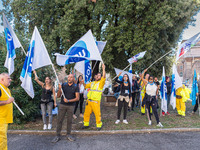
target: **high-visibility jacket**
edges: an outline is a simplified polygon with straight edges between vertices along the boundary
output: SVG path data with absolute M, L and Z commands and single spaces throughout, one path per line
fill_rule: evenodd
M 9 103 L 11 104 L 8 104 L 0 106 L 0 123 L 4 124 L 7 123 L 13 123 L 13 103 Z M 1 91 L 0 101 L 7 101 L 9 97 L 8 96 L 1 87 L 0 89 Z M 7 92 L 11 97 L 11 95 L 10 90 L 2 84 L 0 84 Z
M 101 101 L 102 91 L 103 93 L 103 87 L 105 83 L 105 78 L 103 78 L 99 81 L 94 81 L 90 83 L 90 90 L 87 95 L 88 99 L 96 101 Z M 88 87 L 86 84 L 86 89 Z

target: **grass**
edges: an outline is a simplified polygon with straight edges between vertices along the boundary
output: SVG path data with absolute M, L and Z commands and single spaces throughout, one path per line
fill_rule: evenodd
M 146 115 L 141 116 L 140 109 L 138 108 L 134 108 L 134 111 L 128 112 L 127 117 L 127 119 L 129 123 L 128 125 L 122 123 L 123 112 L 122 110 L 121 118 L 121 122 L 117 125 L 114 124 L 117 118 L 117 107 L 113 106 L 105 106 L 106 102 L 102 101 L 101 107 L 103 127 L 103 130 L 119 130 L 140 129 L 156 129 L 156 121 L 154 116 L 152 116 L 152 125 L 148 127 L 148 120 Z M 193 109 L 191 102 L 187 102 L 186 105 L 186 115 L 185 117 L 177 116 L 177 113 L 175 109 L 174 111 L 170 105 L 169 110 L 170 115 L 162 116 L 160 116 L 160 120 L 164 126 L 164 128 L 199 128 L 200 126 L 200 120 L 199 122 L 200 117 L 197 111 L 195 115 L 190 115 Z M 25 124 L 19 125 L 15 124 L 11 124 L 9 125 L 9 129 L 14 130 L 42 130 L 43 126 L 42 119 L 41 117 L 37 118 L 35 122 L 29 122 Z M 81 130 L 83 118 L 78 117 L 77 119 L 73 120 L 72 129 L 75 130 Z M 96 130 L 95 119 L 95 117 L 93 113 L 91 116 L 90 124 L 90 128 L 86 130 Z M 56 130 L 56 122 L 57 116 L 53 116 L 53 126 L 52 130 Z M 66 117 L 63 123 L 63 129 L 66 129 Z M 78 108 L 77 113 L 78 114 L 79 113 L 79 109 Z M 160 110 L 157 111 L 160 113 Z

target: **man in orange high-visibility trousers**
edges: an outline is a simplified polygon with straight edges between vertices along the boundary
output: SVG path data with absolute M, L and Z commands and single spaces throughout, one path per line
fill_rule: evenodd
M 185 85 L 183 85 L 183 86 L 177 89 L 176 92 L 176 106 L 178 114 L 179 115 L 186 117 L 185 116 L 186 106 L 185 102 L 186 104 L 186 102 L 190 97 L 191 90 L 185 87 Z
M 106 78 L 105 79 L 106 75 L 105 70 L 105 66 L 106 65 L 102 64 L 103 76 L 101 76 L 101 73 L 97 73 L 95 76 L 95 81 L 89 83 L 85 85 L 84 85 L 86 89 L 89 88 L 91 88 L 90 89 L 87 95 L 87 99 L 85 108 L 84 117 L 84 126 L 81 128 L 84 129 L 89 128 L 89 124 L 90 118 L 91 113 L 94 112 L 96 120 L 96 126 L 98 130 L 101 130 L 102 126 L 101 115 L 100 106 L 102 93 Z
M 7 150 L 7 133 L 8 123 L 13 123 L 13 106 L 12 101 L 13 103 L 14 99 L 13 97 L 8 98 L 10 97 L 5 93 L 7 92 L 11 97 L 10 90 L 9 91 L 8 87 L 10 84 L 11 80 L 10 76 L 6 73 L 1 73 L 0 76 L 0 150 Z

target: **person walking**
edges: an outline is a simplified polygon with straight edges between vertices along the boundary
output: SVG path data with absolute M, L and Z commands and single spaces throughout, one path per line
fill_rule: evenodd
M 52 81 L 50 77 L 46 77 L 45 79 L 45 83 L 44 83 L 39 80 L 35 70 L 33 72 L 35 76 L 35 80 L 42 88 L 42 94 L 40 104 L 41 109 L 42 113 L 43 125 L 44 123 L 43 128 L 43 130 L 50 129 L 48 130 L 52 129 L 52 123 L 53 115 L 52 113 L 53 105 L 56 107 L 57 106 L 56 101 L 56 95 L 55 90 L 52 84 Z M 46 114 L 46 110 L 48 113 L 49 119 L 48 123 L 48 127 L 47 128 Z M 54 98 L 53 100 L 52 95 L 52 93 Z
M 76 102 L 75 105 L 73 117 L 75 119 L 78 117 L 75 115 L 79 104 L 80 102 L 80 115 L 79 116 L 83 118 L 83 113 L 82 108 L 83 110 L 84 95 L 83 97 L 84 89 L 84 85 L 82 83 L 83 77 L 81 74 L 78 78 L 77 85 L 79 88 L 80 97 L 79 101 Z
M 1 73 L 0 76 L 0 150 L 7 150 L 7 133 L 8 125 L 9 123 L 13 123 L 13 103 L 14 99 L 11 95 L 10 91 L 8 87 L 9 87 L 11 82 L 11 78 L 10 78 L 9 74 L 5 73 Z M 10 96 L 10 97 L 5 93 L 7 92 Z
M 105 65 L 103 64 L 102 63 L 103 77 L 100 72 L 95 75 L 95 81 L 91 82 L 87 84 L 84 84 L 85 88 L 86 89 L 90 88 L 90 89 L 87 95 L 87 99 L 85 108 L 84 117 L 84 124 L 82 128 L 83 129 L 89 128 L 89 124 L 91 112 L 92 113 L 93 111 L 96 119 L 96 124 L 97 130 L 101 130 L 102 128 L 101 114 L 100 107 L 102 93 L 106 78 Z M 82 82 L 84 83 L 83 80 Z
M 72 122 L 73 114 L 73 113 L 75 102 L 79 100 L 79 87 L 74 82 L 74 76 L 71 74 L 69 74 L 68 77 L 68 81 L 62 84 L 62 87 L 59 83 L 59 89 L 57 95 L 58 98 L 61 97 L 61 101 L 58 109 L 57 124 L 56 132 L 56 136 L 52 141 L 52 143 L 54 143 L 58 142 L 61 138 L 61 134 L 62 126 L 65 116 L 66 112 L 67 114 L 67 139 L 70 141 L 75 141 L 76 139 L 75 137 L 71 135 Z M 62 88 L 63 94 L 61 91 Z M 63 95 L 64 93 L 64 97 Z
M 152 125 L 152 120 L 151 116 L 152 116 L 150 112 L 150 106 L 151 106 L 155 117 L 157 122 L 157 126 L 159 127 L 163 127 L 163 126 L 160 121 L 159 118 L 157 110 L 157 103 L 156 96 L 158 93 L 158 89 L 157 85 L 153 82 L 154 80 L 153 81 L 153 76 L 149 76 L 149 78 L 147 82 L 144 78 L 144 74 L 146 73 L 147 69 L 145 69 L 142 75 L 142 80 L 146 87 L 146 91 L 145 96 L 143 100 L 142 105 L 146 104 L 147 114 L 147 116 L 149 121 L 148 125 Z
M 120 83 L 120 94 L 117 100 L 118 111 L 117 112 L 117 121 L 116 119 L 115 124 L 119 124 L 120 122 L 120 118 L 122 107 L 124 111 L 123 123 L 125 124 L 128 124 L 128 122 L 126 118 L 127 116 L 128 104 L 129 106 L 132 100 L 131 93 L 131 86 L 128 75 L 126 74 L 123 75 L 122 81 L 121 81 L 118 79 L 119 77 L 122 73 L 121 71 L 118 76 L 115 79 L 116 82 Z

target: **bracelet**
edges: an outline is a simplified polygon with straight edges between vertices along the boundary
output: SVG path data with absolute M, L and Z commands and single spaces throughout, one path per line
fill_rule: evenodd
M 67 98 L 68 102 L 70 101 L 68 100 Z

